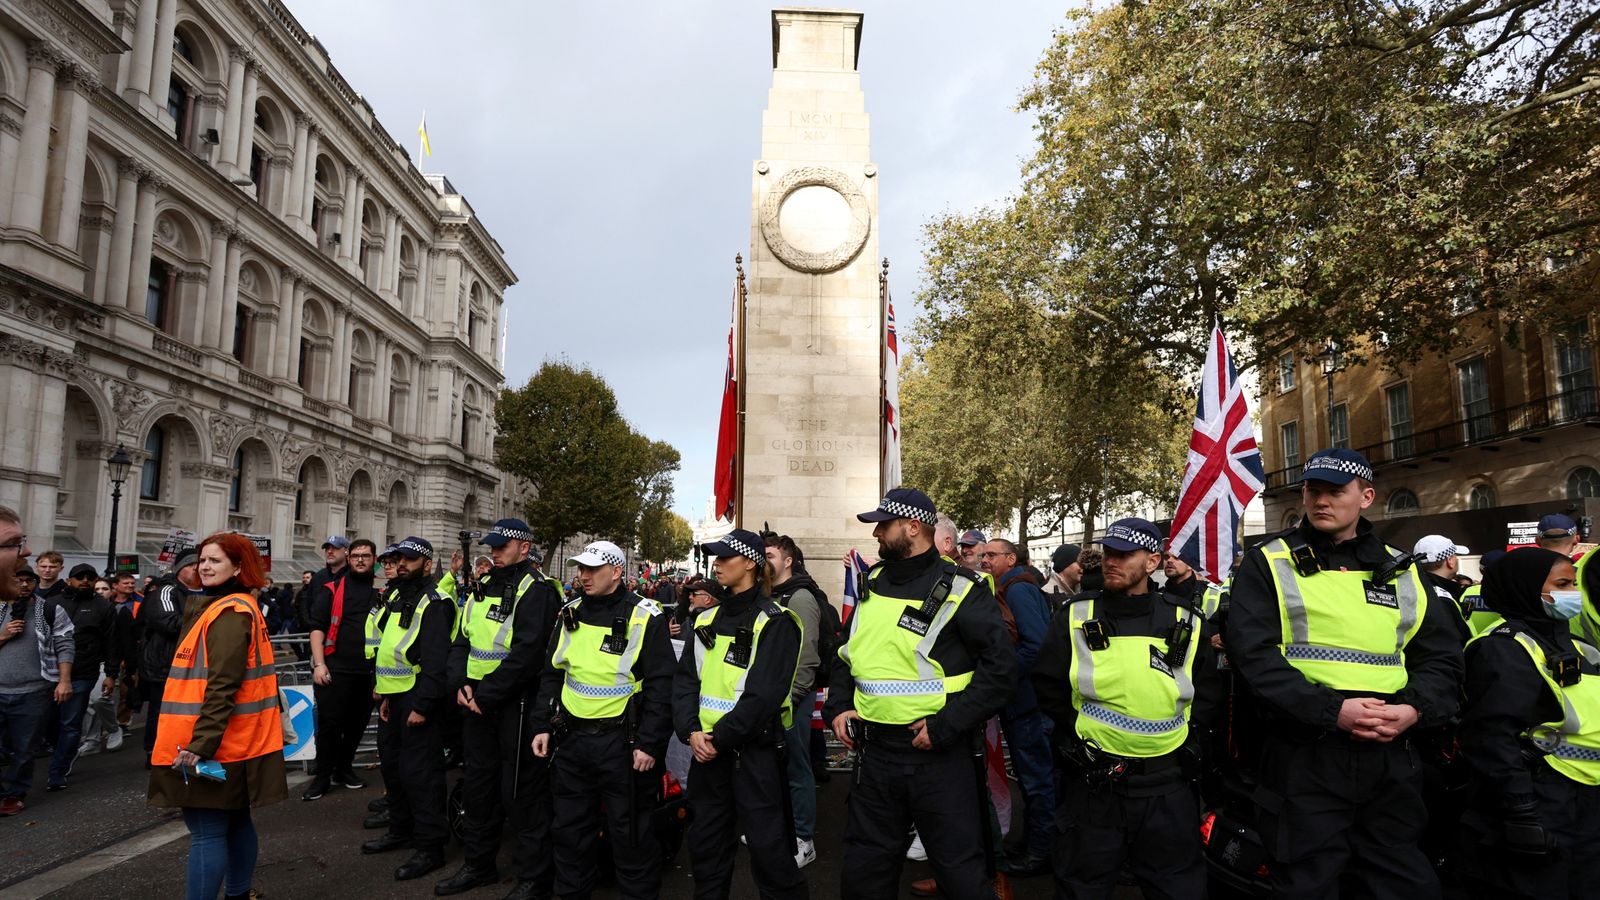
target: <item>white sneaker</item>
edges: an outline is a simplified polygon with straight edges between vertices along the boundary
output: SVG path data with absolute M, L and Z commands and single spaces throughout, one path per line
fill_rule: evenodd
M 906 858 L 915 861 L 927 861 L 927 855 L 920 839 L 920 835 L 915 835 L 906 853 Z
M 105 741 L 105 750 L 113 752 L 119 751 L 123 747 L 124 730 L 118 726 L 106 734 Z
M 99 753 L 102 749 L 100 741 L 95 739 L 89 739 L 81 742 L 79 749 L 78 756 L 87 756 Z
M 814 840 L 797 839 L 797 851 L 795 856 L 797 868 L 803 868 L 815 861 L 817 857 Z

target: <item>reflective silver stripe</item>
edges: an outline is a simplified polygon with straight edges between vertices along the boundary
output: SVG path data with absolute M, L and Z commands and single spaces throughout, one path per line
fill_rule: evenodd
M 1090 619 L 1094 601 L 1083 600 L 1070 604 L 1070 620 L 1074 667 L 1073 677 L 1077 683 L 1078 693 L 1084 697 L 1096 697 L 1097 693 L 1094 685 L 1092 649 L 1088 647 L 1082 625 Z
M 931 658 L 931 652 L 939 635 L 956 613 L 959 604 L 966 596 L 974 584 L 972 580 L 958 574 L 953 580 L 950 593 L 940 607 L 927 632 L 917 644 L 915 650 L 919 678 L 939 680 L 939 672 L 935 670 Z M 943 692 L 942 679 L 940 691 Z
M 1420 577 L 1414 569 L 1408 569 L 1398 574 L 1395 584 L 1399 606 L 1400 620 L 1397 626 L 1395 644 L 1396 656 L 1400 656 L 1407 643 L 1407 635 L 1418 622 L 1420 602 L 1418 587 Z
M 566 687 L 581 696 L 593 699 L 608 699 L 627 696 L 633 693 L 633 684 L 626 684 L 605 686 L 601 685 L 591 685 L 580 682 L 568 675 L 565 681 Z
M 421 668 L 412 665 L 406 657 L 406 652 L 410 647 L 420 630 L 425 611 L 428 604 L 426 597 L 413 608 L 411 624 L 394 645 L 392 667 L 377 667 L 379 674 L 383 674 L 383 669 L 388 669 L 388 677 L 402 677 L 413 676 Z
M 553 651 L 551 661 L 552 665 L 559 668 L 565 668 L 567 651 L 570 645 L 571 636 L 574 632 L 567 629 L 558 617 L 556 627 L 559 633 L 556 649 Z M 581 598 L 577 598 L 564 605 L 563 610 L 572 609 L 575 616 L 581 602 Z
M 1133 734 L 1146 735 L 1157 735 L 1166 734 L 1185 728 L 1187 723 L 1182 713 L 1170 719 L 1160 720 L 1146 719 L 1129 715 L 1094 702 L 1084 701 L 1081 706 L 1080 713 L 1118 730 Z
M 514 619 L 514 607 L 535 581 L 532 573 L 524 576 L 517 590 L 512 611 L 506 611 L 505 621 L 501 625 L 493 640 L 495 645 L 508 650 L 512 634 Z
M 1404 665 L 1403 655 L 1398 653 L 1390 655 L 1377 654 L 1365 651 L 1311 644 L 1291 644 L 1283 646 L 1283 655 L 1286 660 L 1295 660 L 1346 663 L 1378 667 L 1400 667 Z
M 855 682 L 856 689 L 866 696 L 875 697 L 901 696 L 941 695 L 945 694 L 945 681 L 941 677 L 932 679 L 915 681 L 889 680 L 859 680 Z
M 268 697 L 233 705 L 230 715 L 240 715 L 260 713 L 270 709 L 279 708 L 279 700 L 275 694 Z M 163 714 L 170 714 L 180 716 L 197 716 L 201 714 L 203 703 L 173 703 L 163 702 L 159 711 Z
M 1306 644 L 1309 639 L 1306 608 L 1296 579 L 1297 573 L 1290 558 L 1287 544 L 1281 537 L 1269 543 L 1265 549 L 1288 619 L 1292 644 Z
M 1185 656 L 1178 664 L 1170 667 L 1177 691 L 1173 718 L 1166 720 L 1150 720 L 1132 716 L 1104 707 L 1098 707 L 1105 715 L 1096 715 L 1091 713 L 1090 717 L 1132 733 L 1154 734 L 1173 729 L 1165 727 L 1159 731 L 1151 731 L 1133 727 L 1123 727 L 1111 718 L 1119 717 L 1133 723 L 1170 722 L 1184 723 L 1184 715 L 1195 693 L 1189 669 L 1197 650 L 1200 629 L 1194 613 L 1179 607 L 1174 610 L 1177 618 L 1186 619 L 1194 629 L 1192 638 L 1185 649 Z M 1093 650 L 1088 646 L 1086 636 L 1081 626 L 1090 619 L 1096 600 L 1088 600 L 1071 603 L 1071 630 L 1075 669 L 1074 676 L 1080 696 L 1085 698 L 1082 711 L 1088 713 L 1093 700 L 1100 699 L 1094 681 L 1095 666 Z

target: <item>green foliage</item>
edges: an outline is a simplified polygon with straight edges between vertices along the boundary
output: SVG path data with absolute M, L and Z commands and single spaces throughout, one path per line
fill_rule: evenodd
M 586 367 L 578 370 L 564 362 L 546 361 L 522 388 L 504 391 L 495 411 L 499 433 L 496 444 L 497 464 L 507 473 L 527 480 L 536 491 L 525 507 L 526 518 L 547 549 L 546 559 L 564 539 L 586 533 L 630 545 L 639 533 L 641 519 L 647 510 L 663 510 L 672 503 L 672 475 L 680 464 L 676 449 L 636 433 L 620 415 L 614 393 L 601 377 Z
M 639 552 L 645 559 L 658 563 L 686 560 L 693 548 L 693 533 L 690 525 L 683 517 L 664 507 L 652 507 L 645 510 L 641 518 L 639 529 Z

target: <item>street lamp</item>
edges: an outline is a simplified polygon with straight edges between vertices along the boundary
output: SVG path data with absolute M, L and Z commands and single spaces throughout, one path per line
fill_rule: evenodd
M 1325 348 L 1316 355 L 1321 360 L 1323 373 L 1326 379 L 1327 399 L 1327 421 L 1329 433 L 1328 446 L 1334 445 L 1333 425 L 1334 399 L 1334 390 L 1333 377 L 1339 366 L 1341 359 L 1338 343 L 1330 338 Z
M 108 575 L 115 571 L 116 545 L 119 510 L 123 484 L 127 478 L 132 460 L 120 442 L 113 455 L 107 460 L 110 477 L 113 487 L 107 562 L 106 570 Z

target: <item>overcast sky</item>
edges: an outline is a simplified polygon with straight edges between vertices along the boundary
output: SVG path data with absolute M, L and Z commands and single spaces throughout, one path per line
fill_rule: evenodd
M 734 253 L 749 253 L 751 165 L 760 152 L 760 121 L 771 79 L 770 4 L 738 0 L 666 3 L 371 0 L 285 0 L 394 137 L 415 154 L 417 124 L 425 108 L 433 154 L 422 168 L 448 175 L 502 246 L 521 282 L 509 290 L 508 386 L 520 386 L 547 357 L 590 365 L 609 382 L 634 428 L 679 448 L 684 462 L 676 484 L 676 509 L 693 523 L 703 517 L 712 479 Z M 854 5 L 865 13 L 860 66 L 880 182 L 881 252 L 891 260 L 891 286 L 904 311 L 919 288 L 923 224 L 946 209 L 966 210 L 1002 199 L 1014 189 L 1031 141 L 1031 120 L 1012 110 L 1067 7 L 1059 3 L 881 0 Z

